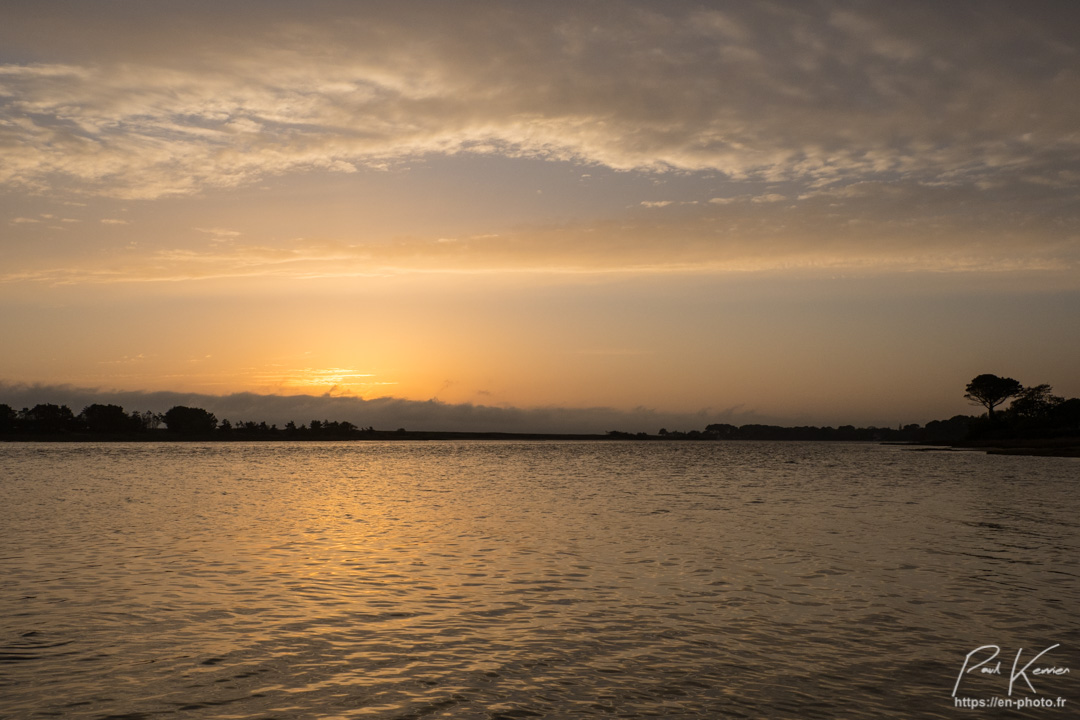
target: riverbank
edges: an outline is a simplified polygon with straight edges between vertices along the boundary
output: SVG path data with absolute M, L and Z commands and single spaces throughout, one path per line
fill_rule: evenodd
M 959 443 L 952 446 L 961 449 L 983 450 L 989 454 L 1002 455 L 1044 456 L 1061 457 L 1080 457 L 1080 437 L 1060 437 L 1058 438 L 1034 438 L 992 439 Z
M 100 433 L 78 432 L 26 435 L 0 435 L 0 442 L 87 443 L 180 443 L 193 442 L 228 443 L 281 441 L 292 442 L 360 441 L 441 441 L 453 440 L 514 441 L 625 441 L 631 440 L 659 442 L 730 442 L 734 441 L 696 434 L 690 435 L 672 433 L 664 435 L 636 434 L 615 432 L 604 434 L 574 434 L 440 431 L 411 431 L 407 430 L 383 431 L 369 429 L 350 433 L 313 435 L 309 433 L 288 433 L 280 431 L 251 434 L 239 431 L 226 434 L 188 435 L 161 430 L 146 431 L 138 433 Z M 916 451 L 978 451 L 999 455 L 1080 457 L 1080 437 L 1060 438 L 983 440 L 929 446 L 916 442 L 879 442 L 883 445 L 909 446 Z M 836 440 L 814 440 L 763 437 L 741 439 L 736 441 L 801 442 L 844 442 Z

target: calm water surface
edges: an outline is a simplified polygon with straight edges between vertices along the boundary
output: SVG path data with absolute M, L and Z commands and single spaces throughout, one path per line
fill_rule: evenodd
M 14 718 L 391 718 L 662 717 L 687 718 L 1068 717 L 1080 707 L 1080 460 L 1008 457 L 856 444 L 743 443 L 355 442 L 315 444 L 0 444 L 0 716 Z M 1031 677 L 1036 695 L 1019 680 L 1011 698 L 1065 699 L 1066 709 L 976 710 L 958 708 L 952 694 L 966 654 L 985 644 L 1001 646 L 1002 675 L 967 674 L 957 696 L 1006 699 L 1013 658 L 1023 648 L 1022 664 L 1057 642 L 1037 665 L 1071 667 L 1068 675 Z

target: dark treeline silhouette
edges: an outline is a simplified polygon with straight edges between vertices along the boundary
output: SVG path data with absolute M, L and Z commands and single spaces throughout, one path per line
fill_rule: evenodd
M 334 440 L 363 439 L 386 434 L 375 431 L 373 427 L 361 428 L 349 422 L 312 420 L 310 425 L 297 425 L 291 420 L 282 428 L 262 422 L 238 422 L 234 424 L 226 419 L 218 427 L 217 434 L 226 439 L 272 439 L 301 440 L 305 439 Z
M 957 415 L 949 419 L 932 421 L 923 426 L 912 424 L 894 428 L 841 426 L 837 427 L 711 424 L 700 430 L 680 431 L 663 428 L 656 434 L 611 431 L 603 436 L 468 432 L 380 431 L 340 421 L 316 420 L 298 426 L 290 420 L 283 428 L 260 421 L 218 421 L 215 415 L 201 408 L 176 406 L 162 414 L 150 412 L 128 412 L 118 405 L 91 404 L 76 415 L 65 405 L 43 404 L 17 411 L 5 404 L 0 404 L 0 439 L 92 440 L 321 440 L 493 438 L 587 438 L 708 441 L 741 440 L 801 441 L 866 441 L 1004 447 L 1080 447 L 1080 399 L 1056 396 L 1048 384 L 1025 387 L 1013 379 L 983 373 L 968 383 L 964 397 L 987 410 L 982 416 Z M 996 410 L 1010 400 L 1007 409 Z
M 6 404 L 0 404 L 0 436 L 53 436 L 86 433 L 97 435 L 138 435 L 158 428 L 163 420 L 159 414 L 133 412 L 129 414 L 120 406 L 96 404 L 89 405 L 77 416 L 66 405 L 42 404 L 16 411 Z
M 126 412 L 121 406 L 96 404 L 88 405 L 76 416 L 67 405 L 43 404 L 17 411 L 6 404 L 0 404 L 0 437 L 34 439 L 206 439 L 210 440 L 283 439 L 357 439 L 379 434 L 373 427 L 361 428 L 348 422 L 314 420 L 308 425 L 297 426 L 291 421 L 282 428 L 262 422 L 230 422 L 227 418 L 219 423 L 215 415 L 201 408 L 176 406 L 164 413 L 142 412 Z
M 739 426 L 723 423 L 709 425 L 703 430 L 680 431 L 663 428 L 655 435 L 640 433 L 635 434 L 613 431 L 609 435 L 624 438 L 673 440 L 762 440 L 785 441 L 856 441 L 944 443 L 956 442 L 966 437 L 970 422 L 974 419 L 967 416 L 957 416 L 949 420 L 929 422 L 925 427 L 915 424 L 894 428 L 842 426 L 838 427 L 797 426 L 793 427 L 759 424 L 748 424 Z
M 957 415 L 947 420 L 934 420 L 923 426 L 913 424 L 892 428 L 841 426 L 837 428 L 808 426 L 792 427 L 752 424 L 737 427 L 729 424 L 710 424 L 702 431 L 679 432 L 660 429 L 656 437 L 643 433 L 633 434 L 614 431 L 608 434 L 616 437 L 702 440 L 867 441 L 955 445 L 1020 447 L 1068 446 L 1075 449 L 1080 443 L 1080 398 L 1067 399 L 1053 394 L 1051 386 L 1044 384 L 1028 387 L 1011 378 L 982 373 L 966 385 L 964 397 L 974 404 L 984 407 L 987 412 L 980 416 Z M 1009 405 L 1003 412 L 994 410 L 1011 400 Z
M 1002 378 L 992 375 L 980 375 L 967 385 L 965 397 L 988 410 L 986 414 L 972 419 L 965 441 L 977 444 L 995 444 L 1014 445 L 1032 441 L 1074 440 L 1073 444 L 1080 444 L 1080 398 L 1067 399 L 1053 394 L 1052 387 L 1047 384 L 1025 387 L 1012 378 Z M 995 408 L 1009 400 L 1011 404 L 1004 410 L 995 412 Z

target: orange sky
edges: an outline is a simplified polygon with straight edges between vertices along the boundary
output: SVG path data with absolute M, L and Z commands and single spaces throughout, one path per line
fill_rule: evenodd
M 976 374 L 990 372 L 1080 395 L 1080 221 L 1080 84 L 1075 9 L 1051 2 L 1030 13 L 1011 3 L 730 4 L 600 2 L 585 4 L 267 2 L 248 14 L 206 3 L 113 5 L 44 2 L 8 10 L 0 38 L 0 381 L 119 390 L 346 395 L 508 407 L 601 407 L 686 413 L 719 421 L 741 414 L 817 424 L 921 422 L 968 411 L 961 388 Z

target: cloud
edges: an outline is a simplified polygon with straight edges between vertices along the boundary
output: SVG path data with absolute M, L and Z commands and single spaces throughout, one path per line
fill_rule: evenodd
M 212 238 L 204 246 L 130 247 L 123 256 L 103 255 L 65 264 L 44 255 L 35 264 L 0 272 L 0 285 L 111 285 L 268 278 L 299 281 L 400 276 L 512 274 L 537 277 L 572 276 L 576 278 L 680 273 L 809 272 L 850 269 L 862 273 L 924 272 L 953 273 L 1035 271 L 1055 272 L 1075 279 L 1080 268 L 1080 225 L 1073 215 L 1073 194 L 1028 182 L 1017 188 L 955 187 L 909 182 L 864 181 L 808 190 L 794 197 L 767 190 L 693 204 L 681 202 L 678 214 L 641 211 L 636 217 L 519 227 L 511 231 L 447 238 L 439 236 L 398 237 L 392 242 L 363 243 L 293 239 L 283 246 L 241 242 L 237 230 L 204 230 Z
M 243 234 L 239 231 L 222 228 L 194 228 L 198 232 L 212 236 L 211 242 L 216 244 L 223 243 L 229 243 Z
M 676 3 L 599 2 L 586 5 L 471 3 L 466 6 L 405 2 L 352 5 L 314 3 L 304 9 L 272 8 L 242 19 L 224 10 L 159 8 L 155 23 L 135 28 L 102 9 L 51 14 L 48 33 L 16 8 L 8 19 L 3 43 L 45 60 L 0 64 L 0 183 L 36 193 L 60 186 L 113 197 L 146 199 L 240 186 L 274 175 L 313 170 L 341 172 L 388 167 L 427 155 L 484 154 L 565 160 L 623 170 L 717 172 L 730 179 L 827 183 L 899 178 L 969 184 L 995 178 L 1051 176 L 1080 159 L 1075 117 L 1080 116 L 1080 74 L 1075 71 L 1075 7 L 1044 4 L 1038 18 L 1009 3 L 962 5 L 737 4 L 710 12 Z
M 683 430 L 703 429 L 709 423 L 726 422 L 738 425 L 753 423 L 783 423 L 781 419 L 763 416 L 742 407 L 686 413 L 666 413 L 646 408 L 624 411 L 607 408 L 524 408 L 444 403 L 437 400 L 414 401 L 388 397 L 366 400 L 357 397 L 325 395 L 266 395 L 242 393 L 221 396 L 189 393 L 112 391 L 63 385 L 17 384 L 0 381 L 0 402 L 17 409 L 43 403 L 65 404 L 78 414 L 84 406 L 95 403 L 122 405 L 126 410 L 163 412 L 176 405 L 201 407 L 215 414 L 219 420 L 242 421 L 263 421 L 281 426 L 291 420 L 298 424 L 318 420 L 348 421 L 360 426 L 386 430 L 402 427 L 411 430 L 445 431 L 571 433 L 601 434 L 613 430 L 654 433 L 661 427 Z
M 698 200 L 685 200 L 679 201 L 665 200 L 663 201 L 641 201 L 640 206 L 647 208 L 661 208 L 676 205 L 698 205 Z
M 147 358 L 142 352 L 134 356 L 123 356 L 122 358 L 104 361 L 100 361 L 99 364 L 112 365 L 125 365 L 144 362 Z
M 245 16 L 207 5 L 161 8 L 121 24 L 111 10 L 66 3 L 46 21 L 16 7 L 0 35 L 0 189 L 17 202 L 28 192 L 151 199 L 237 188 L 285 174 L 370 172 L 398 179 L 437 156 L 446 168 L 468 155 L 570 161 L 598 199 L 629 171 L 646 176 L 650 194 L 622 197 L 609 215 L 508 226 L 505 222 L 443 227 L 436 211 L 421 234 L 356 240 L 316 218 L 298 234 L 322 237 L 321 244 L 286 239 L 239 216 L 183 222 L 211 240 L 156 233 L 132 252 L 72 257 L 25 254 L 0 277 L 0 283 L 132 283 L 264 277 L 306 279 L 410 273 L 564 273 L 711 272 L 834 268 L 953 271 L 1080 268 L 1080 231 L 1075 202 L 1080 190 L 1080 82 L 1075 41 L 1065 31 L 1077 12 L 1062 4 L 1024 15 L 1007 3 L 941 4 L 743 3 L 708 11 L 685 3 L 601 2 L 565 6 L 553 3 L 365 3 L 362 14 L 350 3 L 272 4 Z M 31 232 L 30 217 L 9 221 L 12 235 Z M 149 215 L 137 215 L 140 229 L 153 226 Z

